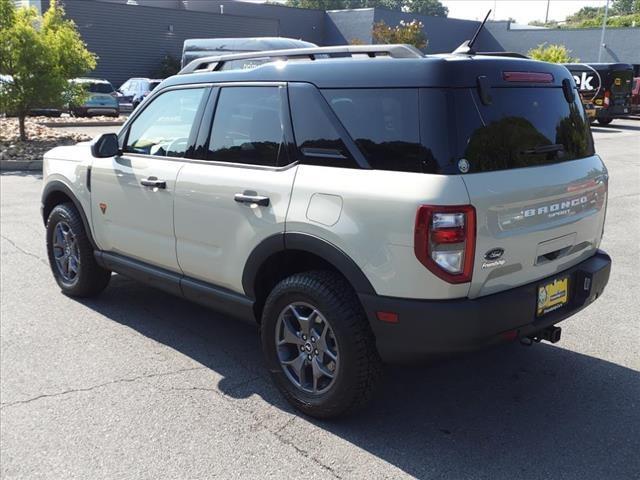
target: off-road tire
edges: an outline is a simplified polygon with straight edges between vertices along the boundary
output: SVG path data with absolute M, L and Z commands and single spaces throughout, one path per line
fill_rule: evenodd
M 95 260 L 93 247 L 90 241 L 79 213 L 72 203 L 62 203 L 53 208 L 47 220 L 46 235 L 47 252 L 50 266 L 55 279 L 64 294 L 75 297 L 88 297 L 96 295 L 106 288 L 110 280 L 111 272 L 99 266 Z M 53 244 L 56 226 L 64 221 L 70 228 L 75 238 L 78 248 L 80 262 L 76 277 L 71 281 L 66 280 L 55 260 Z
M 382 377 L 382 364 L 375 345 L 375 339 L 363 309 L 354 291 L 344 278 L 334 272 L 326 271 L 311 271 L 290 276 L 277 284 L 268 297 L 263 310 L 261 326 L 261 341 L 268 369 L 275 383 L 288 402 L 303 413 L 313 417 L 326 419 L 349 414 L 359 409 L 369 401 Z M 288 379 L 280 363 L 276 346 L 276 327 L 278 318 L 285 308 L 294 302 L 303 302 L 316 308 L 330 324 L 336 339 L 340 358 L 339 365 L 334 382 L 326 392 L 313 394 L 304 392 Z

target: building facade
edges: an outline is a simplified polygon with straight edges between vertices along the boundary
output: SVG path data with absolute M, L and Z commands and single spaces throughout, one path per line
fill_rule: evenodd
M 371 43 L 374 23 L 383 21 L 392 27 L 402 21 L 418 20 L 422 23 L 428 43 L 424 53 L 441 53 L 450 52 L 473 35 L 479 26 L 477 21 L 425 16 L 377 8 L 329 11 L 293 8 L 271 4 L 259 4 L 230 0 L 58 0 L 64 7 L 69 18 L 73 19 L 89 49 L 98 55 L 98 65 L 92 76 L 109 79 L 116 87 L 133 76 L 154 77 L 164 56 L 169 55 L 180 59 L 183 41 L 188 38 L 243 37 L 278 36 L 300 39 L 320 45 L 343 45 L 354 41 Z M 582 62 L 597 62 L 601 29 L 560 30 L 552 29 L 512 29 L 510 22 L 490 22 L 480 33 L 476 46 L 481 51 L 508 51 L 524 53 L 542 43 L 563 44 Z M 640 64 L 640 28 L 607 29 L 602 55 L 602 62 L 621 62 Z M 50 0 L 14 0 L 19 6 L 34 6 L 43 12 L 48 8 Z

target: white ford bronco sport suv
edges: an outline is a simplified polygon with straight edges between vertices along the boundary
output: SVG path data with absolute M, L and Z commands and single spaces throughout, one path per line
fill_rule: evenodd
M 309 415 L 327 418 L 355 410 L 370 397 L 385 362 L 408 362 L 435 355 L 466 351 L 506 341 L 559 340 L 558 323 L 592 303 L 605 289 L 612 260 L 599 248 L 604 226 L 607 197 L 607 169 L 595 153 L 590 129 L 572 75 L 562 66 L 524 59 L 476 54 L 425 56 L 410 46 L 376 45 L 303 49 L 198 59 L 157 87 L 124 124 L 118 135 L 106 134 L 90 143 L 55 148 L 45 155 L 42 207 L 49 259 L 55 279 L 66 295 L 82 297 L 102 292 L 114 271 L 259 325 L 267 368 L 288 402 Z

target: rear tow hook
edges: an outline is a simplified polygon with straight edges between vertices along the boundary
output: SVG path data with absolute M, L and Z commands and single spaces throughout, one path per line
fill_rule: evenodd
M 550 326 L 530 336 L 521 338 L 520 341 L 521 345 L 530 346 L 534 343 L 539 343 L 543 340 L 554 344 L 560 341 L 561 337 L 561 327 L 554 326 Z

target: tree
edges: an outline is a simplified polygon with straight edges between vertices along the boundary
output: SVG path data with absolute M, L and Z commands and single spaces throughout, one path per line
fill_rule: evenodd
M 407 12 L 439 17 L 448 17 L 448 8 L 443 5 L 439 0 L 405 0 L 405 7 Z
M 526 54 L 533 59 L 553 63 L 574 63 L 580 60 L 570 56 L 571 51 L 562 45 L 553 45 L 555 44 L 548 45 L 544 43 L 531 50 Z
M 318 9 L 322 10 L 343 9 L 370 8 L 382 8 L 399 11 L 415 13 L 433 16 L 446 17 L 448 13 L 448 8 L 442 5 L 439 0 L 287 0 L 287 5 L 292 7 Z
M 625 15 L 640 14 L 640 0 L 614 0 L 611 7 L 611 13 L 614 15 Z
M 346 6 L 346 0 L 287 0 L 286 5 L 292 7 L 323 10 L 342 9 L 351 8 Z
M 170 54 L 165 54 L 161 60 L 159 68 L 155 71 L 154 75 L 158 78 L 162 78 L 163 79 L 177 74 L 180 70 L 181 64 L 179 59 L 174 56 Z
M 423 24 L 416 20 L 409 22 L 400 21 L 400 24 L 394 27 L 389 26 L 383 21 L 374 23 L 372 34 L 374 43 L 385 44 L 409 44 L 414 46 L 419 49 L 427 48 L 428 42 L 423 31 Z
M 0 36 L 0 73 L 7 76 L 0 91 L 0 102 L 6 111 L 15 112 L 19 119 L 20 139 L 26 141 L 25 119 L 30 110 L 39 107 L 61 107 L 67 102 L 81 103 L 85 94 L 82 86 L 69 83 L 68 80 L 85 74 L 96 67 L 96 56 L 87 50 L 73 22 L 65 18 L 63 8 L 57 4 L 57 0 L 51 0 L 50 7 L 44 15 L 40 16 L 34 8 L 15 8 L 12 0 L 0 0 L 1 27 Z

